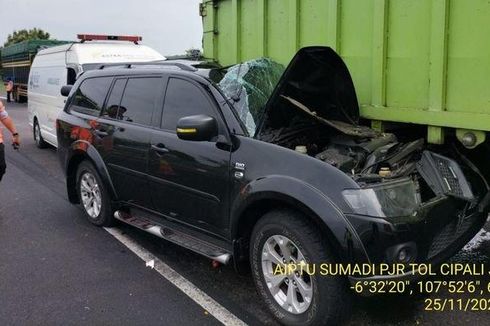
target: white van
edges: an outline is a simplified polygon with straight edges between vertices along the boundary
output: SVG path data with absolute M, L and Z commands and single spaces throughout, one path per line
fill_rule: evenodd
M 28 113 L 29 123 L 32 127 L 34 138 L 38 147 L 43 148 L 48 143 L 56 147 L 57 143 L 55 122 L 58 115 L 63 109 L 66 97 L 61 97 L 60 90 L 62 86 L 74 84 L 77 77 L 81 72 L 99 67 L 102 63 L 137 62 L 145 62 L 166 60 L 163 56 L 149 47 L 137 43 L 142 38 L 135 36 L 78 35 L 79 42 L 52 47 L 39 51 L 34 59 L 30 70 L 28 88 Z

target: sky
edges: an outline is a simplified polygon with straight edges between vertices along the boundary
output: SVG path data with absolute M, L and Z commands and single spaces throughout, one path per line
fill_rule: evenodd
M 189 48 L 202 48 L 202 23 L 199 14 L 199 6 L 200 0 L 75 0 L 0 0 L 0 47 L 6 41 L 8 34 L 21 29 L 40 28 L 50 33 L 52 38 L 60 40 L 75 40 L 77 34 L 139 35 L 143 37 L 143 44 L 148 45 L 164 55 L 182 54 Z

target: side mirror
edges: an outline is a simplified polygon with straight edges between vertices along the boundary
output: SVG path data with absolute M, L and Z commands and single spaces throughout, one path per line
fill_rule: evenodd
M 194 141 L 210 141 L 214 137 L 218 135 L 218 126 L 217 121 L 213 117 L 206 115 L 195 115 L 191 116 L 184 117 L 178 120 L 176 130 L 177 135 L 180 139 Z
M 60 91 L 62 96 L 67 97 L 69 94 L 73 86 L 74 85 L 64 85 L 66 86 L 62 86 Z

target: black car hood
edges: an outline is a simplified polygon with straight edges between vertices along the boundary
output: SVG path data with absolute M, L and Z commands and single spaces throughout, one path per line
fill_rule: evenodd
M 323 120 L 333 121 L 340 124 L 357 125 L 359 118 L 359 108 L 355 90 L 351 76 L 344 62 L 332 48 L 315 46 L 300 49 L 288 65 L 266 105 L 265 110 L 256 133 L 256 137 L 260 138 L 260 135 L 268 129 L 276 129 L 289 126 L 301 112 L 294 103 L 299 103 L 310 110 L 309 114 L 317 116 Z

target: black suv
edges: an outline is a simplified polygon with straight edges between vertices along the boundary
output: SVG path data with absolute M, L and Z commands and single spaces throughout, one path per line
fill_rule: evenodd
M 233 67 L 216 68 L 179 62 L 170 62 L 105 66 L 82 74 L 73 87 L 63 87 L 62 94 L 68 95 L 65 108 L 57 120 L 58 151 L 66 177 L 69 201 L 81 204 L 89 220 L 96 225 L 110 225 L 117 219 L 192 250 L 224 264 L 233 263 L 239 270 L 249 265 L 259 294 L 278 321 L 293 325 L 335 323 L 343 315 L 349 294 L 348 283 L 377 277 L 336 277 L 293 271 L 290 264 L 359 264 L 441 262 L 459 250 L 484 224 L 487 214 L 487 186 L 477 168 L 448 148 L 431 149 L 421 139 L 406 137 L 402 142 L 392 133 L 384 133 L 360 124 L 357 98 L 351 77 L 342 59 L 328 47 L 309 47 L 299 51 L 286 69 L 267 59 L 253 60 Z M 278 274 L 278 267 L 285 267 L 288 271 Z M 393 280 L 408 275 L 394 275 Z

